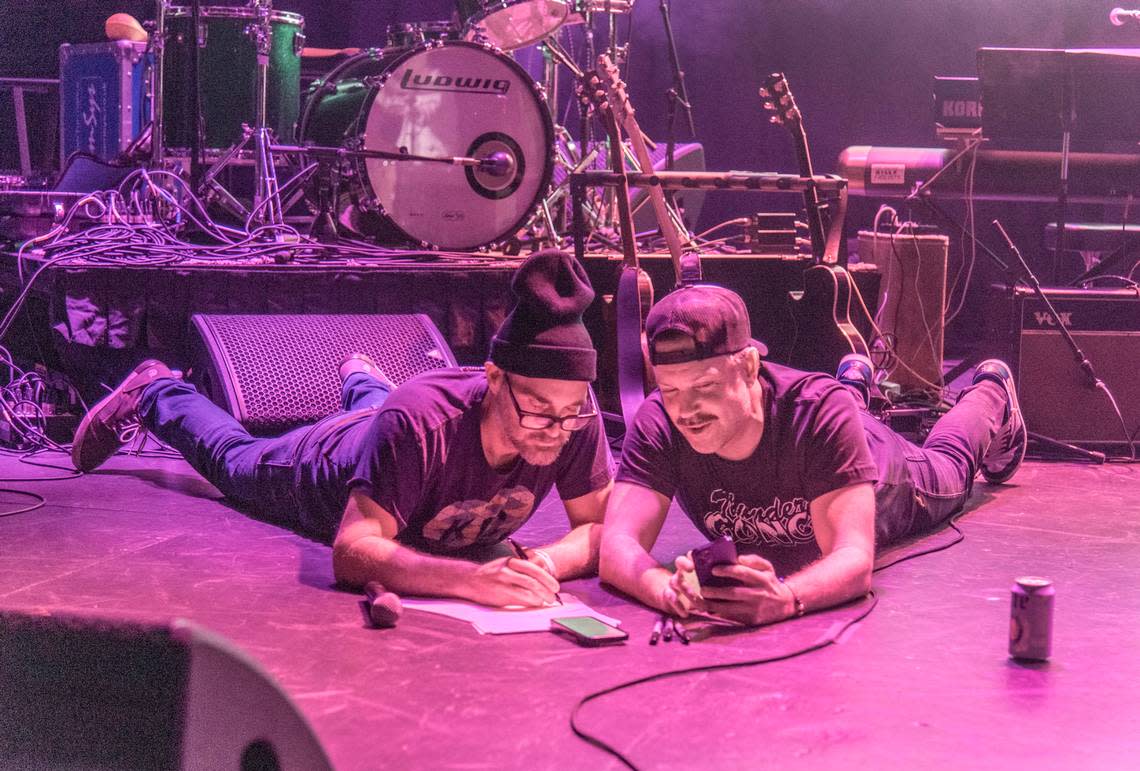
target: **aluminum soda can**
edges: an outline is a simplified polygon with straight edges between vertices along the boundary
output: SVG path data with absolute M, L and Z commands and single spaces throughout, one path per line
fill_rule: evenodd
M 1054 599 L 1055 591 L 1051 580 L 1038 577 L 1022 577 L 1016 579 L 1011 590 L 1011 604 L 1009 654 L 1012 658 L 1027 660 L 1046 660 L 1050 658 Z

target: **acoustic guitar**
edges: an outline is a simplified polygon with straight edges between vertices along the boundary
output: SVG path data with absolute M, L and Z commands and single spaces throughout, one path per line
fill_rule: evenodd
M 653 303 L 653 287 L 649 276 L 639 265 L 629 190 L 628 176 L 623 157 L 621 127 L 614 113 L 603 77 L 596 71 L 588 71 L 583 75 L 582 89 L 583 97 L 593 109 L 604 126 L 611 148 L 608 154 L 614 174 L 619 177 L 615 198 L 623 257 L 616 298 L 616 335 L 618 390 L 623 422 L 628 431 L 639 408 L 647 393 L 655 386 L 649 361 L 644 330 L 645 319 Z

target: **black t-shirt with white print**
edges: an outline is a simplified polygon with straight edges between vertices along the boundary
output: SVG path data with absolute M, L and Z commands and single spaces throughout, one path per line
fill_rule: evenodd
M 494 469 L 487 463 L 483 450 L 480 429 L 481 403 L 488 387 L 483 372 L 442 370 L 415 378 L 394 391 L 368 424 L 361 426 L 355 468 L 346 487 L 362 489 L 397 520 L 399 532 L 397 540 L 431 552 L 454 552 L 469 547 L 496 544 L 523 525 L 555 484 L 562 500 L 574 499 L 604 487 L 612 477 L 613 464 L 600 418 L 574 433 L 553 464 L 539 467 L 517 458 L 507 469 Z
M 877 472 L 854 396 L 833 378 L 764 362 L 759 379 L 765 393 L 765 425 L 760 443 L 751 456 L 738 462 L 696 452 L 669 419 L 657 390 L 644 401 L 624 442 L 617 480 L 644 486 L 676 500 L 695 525 L 710 539 L 727 533 L 742 552 L 758 553 L 772 562 L 779 576 L 792 573 L 821 557 L 809 509 L 810 502 L 821 495 L 858 482 L 876 482 Z

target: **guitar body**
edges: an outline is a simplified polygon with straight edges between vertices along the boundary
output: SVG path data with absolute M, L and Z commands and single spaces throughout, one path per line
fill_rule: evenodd
M 654 301 L 654 290 L 649 276 L 641 267 L 622 267 L 615 301 L 616 311 L 616 328 L 618 388 L 622 414 L 630 421 L 647 394 L 656 386 L 649 363 L 647 340 L 644 331 L 644 321 Z
M 851 320 L 851 300 L 854 289 L 851 276 L 842 266 L 830 264 L 818 264 L 804 271 L 804 291 L 798 299 L 792 299 L 792 308 L 796 323 L 796 334 L 791 350 L 789 364 L 798 369 L 834 374 L 841 358 L 849 353 L 858 353 L 868 357 L 869 351 L 865 341 Z

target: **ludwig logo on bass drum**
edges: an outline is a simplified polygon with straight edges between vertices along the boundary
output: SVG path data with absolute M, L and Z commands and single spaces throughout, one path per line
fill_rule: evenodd
M 402 89 L 415 90 L 448 91 L 505 95 L 509 90 L 511 84 L 509 80 L 475 77 L 453 76 L 447 75 L 417 74 L 409 67 L 404 73 L 400 85 Z

